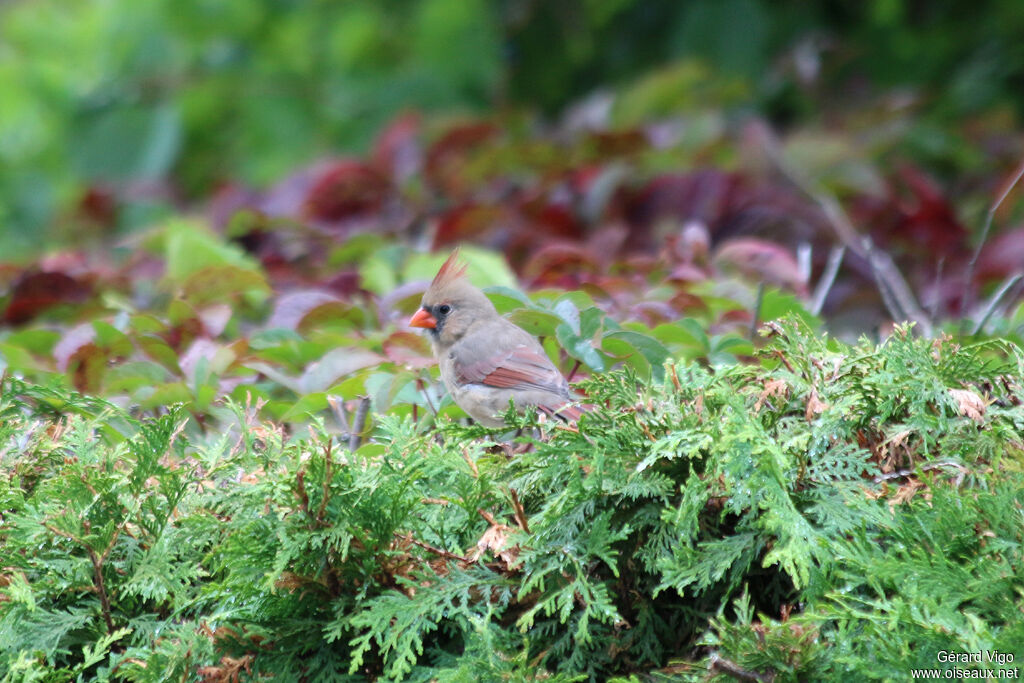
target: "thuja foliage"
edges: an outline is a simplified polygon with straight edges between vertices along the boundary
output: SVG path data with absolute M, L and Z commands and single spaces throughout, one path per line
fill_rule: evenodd
M 318 424 L 304 438 L 256 421 L 252 407 L 235 406 L 238 428 L 211 441 L 191 441 L 184 414 L 136 418 L 112 406 L 7 380 L 0 406 L 0 680 L 444 680 L 600 680 L 649 676 L 664 680 L 878 680 L 906 678 L 911 667 L 935 666 L 936 651 L 1000 651 L 1024 660 L 1024 352 L 1010 344 L 919 340 L 902 328 L 882 344 L 840 344 L 793 323 L 768 327 L 773 338 L 756 366 L 667 365 L 664 379 L 646 383 L 627 371 L 595 377 L 583 385 L 594 408 L 575 427 L 510 413 L 506 432 L 448 422 L 428 432 L 407 418 L 383 417 L 376 438 L 351 453 Z

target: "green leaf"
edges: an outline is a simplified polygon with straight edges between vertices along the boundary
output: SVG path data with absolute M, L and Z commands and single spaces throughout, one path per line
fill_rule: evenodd
M 177 285 L 183 285 L 189 276 L 209 268 L 233 267 L 233 272 L 246 274 L 257 278 L 265 289 L 266 283 L 258 265 L 237 246 L 227 244 L 211 232 L 201 222 L 185 219 L 176 219 L 169 222 L 164 229 L 166 268 L 168 280 Z
M 700 349 L 706 354 L 711 350 L 710 343 L 704 328 L 698 321 L 692 318 L 685 318 L 679 321 L 678 325 L 696 341 Z
M 770 321 L 779 319 L 787 316 L 791 316 L 800 320 L 811 328 L 819 328 L 822 324 L 822 320 L 808 311 L 802 300 L 792 294 L 782 292 L 776 289 L 767 289 L 763 294 L 759 316 L 760 321 Z
M 327 393 L 323 392 L 313 392 L 305 395 L 295 402 L 292 407 L 283 414 L 280 419 L 287 422 L 298 421 L 305 421 L 328 409 Z
M 572 331 L 576 336 L 581 334 L 580 312 L 572 302 L 567 300 L 560 300 L 553 306 L 553 311 Z
M 575 335 L 566 323 L 560 323 L 556 328 L 556 338 L 567 353 L 593 371 L 600 372 L 604 371 L 606 366 L 603 356 L 594 347 L 592 341 L 588 338 L 581 338 Z
M 541 337 L 546 337 L 554 335 L 558 325 L 562 324 L 562 319 L 555 314 L 534 309 L 523 308 L 514 311 L 507 316 L 509 320 L 534 336 Z
M 377 365 L 386 360 L 383 356 L 372 352 L 359 349 L 333 349 L 325 354 L 321 359 L 313 363 L 307 368 L 298 381 L 301 393 L 322 392 L 337 382 L 340 378 L 365 368 Z
M 744 338 L 736 336 L 721 336 L 712 338 L 712 351 L 716 353 L 723 353 L 728 352 L 737 355 L 752 355 L 754 351 L 754 347 L 750 341 Z
M 658 341 L 650 336 L 627 330 L 606 333 L 605 339 L 616 339 L 626 342 L 643 356 L 649 364 L 656 379 L 660 379 L 664 372 L 663 364 L 669 358 L 669 351 Z

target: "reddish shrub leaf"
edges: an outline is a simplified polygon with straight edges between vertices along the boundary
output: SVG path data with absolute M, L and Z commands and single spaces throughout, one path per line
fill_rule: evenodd
M 340 302 L 339 298 L 326 292 L 318 290 L 307 290 L 285 294 L 279 297 L 272 313 L 267 323 L 267 328 L 283 328 L 295 330 L 299 327 L 306 315 L 319 306 L 329 303 Z
M 478 240 L 497 224 L 503 212 L 502 207 L 477 204 L 466 204 L 457 207 L 443 214 L 438 221 L 434 236 L 433 249 L 437 249 L 471 239 Z
M 360 161 L 342 160 L 331 164 L 317 176 L 305 200 L 306 215 L 316 219 L 326 221 L 337 221 L 355 215 L 377 211 L 384 202 L 390 190 L 390 184 L 386 177 L 371 166 Z
M 499 129 L 494 124 L 487 122 L 474 122 L 451 128 L 431 145 L 427 151 L 425 159 L 424 175 L 429 183 L 449 195 L 462 195 L 469 188 L 463 172 L 467 161 L 467 156 L 474 150 L 498 135 Z
M 77 209 L 80 216 L 87 221 L 105 227 L 113 227 L 117 218 L 117 206 L 116 197 L 110 189 L 94 185 L 87 188 L 79 200 Z
M 977 276 L 982 280 L 1006 278 L 1024 268 L 1024 226 L 1009 231 L 992 239 L 984 246 L 978 261 Z
M 362 369 L 379 364 L 385 358 L 373 352 L 357 348 L 340 348 L 329 351 L 318 361 L 311 363 L 298 381 L 303 393 L 321 392 L 328 389 L 342 377 Z
M 70 360 L 74 354 L 84 347 L 93 344 L 96 338 L 96 332 L 91 322 L 87 322 L 76 326 L 70 330 L 58 341 L 53 350 L 53 354 L 58 370 L 68 371 Z
M 408 112 L 395 118 L 378 136 L 371 155 L 373 165 L 382 173 L 390 177 L 396 182 L 401 183 L 416 173 L 421 165 L 423 155 L 419 139 L 421 128 L 421 116 L 415 112 Z
M 436 363 L 429 343 L 425 337 L 411 332 L 400 331 L 392 334 L 383 342 L 383 350 L 388 359 L 395 363 L 414 369 L 430 367 Z
M 77 279 L 60 272 L 47 272 L 27 271 L 18 278 L 12 288 L 11 297 L 4 314 L 4 321 L 10 324 L 20 324 L 32 319 L 53 306 L 65 303 L 79 303 L 86 300 L 90 294 L 90 287 Z
M 738 238 L 727 241 L 717 248 L 713 259 L 716 266 L 724 270 L 735 270 L 752 279 L 787 288 L 803 294 L 807 288 L 806 279 L 792 253 L 786 248 L 774 243 L 754 238 Z

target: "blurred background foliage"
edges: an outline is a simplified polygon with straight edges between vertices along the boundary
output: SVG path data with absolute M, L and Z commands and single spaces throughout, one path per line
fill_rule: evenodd
M 794 0 L 592 0 L 570 3 L 529 0 L 388 0 L 370 3 L 318 1 L 114 0 L 16 0 L 0 5 L 0 246 L 6 259 L 23 259 L 37 251 L 44 240 L 65 241 L 83 229 L 75 213 L 97 202 L 96 187 L 117 187 L 119 232 L 147 225 L 230 181 L 263 186 L 330 152 L 361 153 L 378 130 L 402 110 L 470 114 L 497 110 L 539 112 L 549 120 L 604 86 L 632 92 L 634 100 L 616 103 L 618 122 L 704 106 L 756 111 L 781 128 L 828 117 L 830 106 L 840 107 L 880 89 L 900 88 L 918 105 L 919 127 L 907 136 L 911 151 L 943 160 L 944 122 L 983 113 L 1017 123 L 1024 105 L 1024 7 L 1018 0 L 833 0 L 811 3 Z M 963 153 L 951 163 L 979 163 Z

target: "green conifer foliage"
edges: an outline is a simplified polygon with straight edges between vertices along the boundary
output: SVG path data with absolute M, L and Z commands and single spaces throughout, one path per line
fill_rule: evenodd
M 556 680 L 732 680 L 736 671 L 777 681 L 905 679 L 911 667 L 934 666 L 937 650 L 1024 654 L 1024 352 L 1005 342 L 961 346 L 948 339 L 921 340 L 902 328 L 882 344 L 845 345 L 790 322 L 768 326 L 772 338 L 757 366 L 666 364 L 664 378 L 644 381 L 628 370 L 593 377 L 583 385 L 596 408 L 573 426 L 507 413 L 520 436 L 442 421 L 440 430 L 425 432 L 407 418 L 381 416 L 376 436 L 352 453 L 321 425 L 306 435 L 289 435 L 236 405 L 237 428 L 210 440 L 190 442 L 181 412 L 138 418 L 108 404 L 6 379 L 0 406 L 0 681 L 156 680 Z

